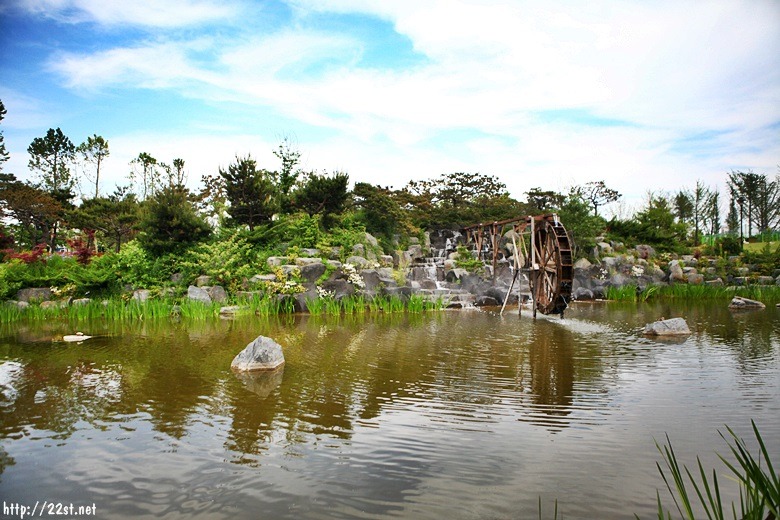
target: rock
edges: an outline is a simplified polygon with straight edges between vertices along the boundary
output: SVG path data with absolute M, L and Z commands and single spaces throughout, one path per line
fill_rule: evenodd
M 596 244 L 599 249 L 600 253 L 605 254 L 611 254 L 613 253 L 613 249 L 611 245 L 605 242 L 600 242 Z
M 365 234 L 365 243 L 369 245 L 374 248 L 376 248 L 379 246 L 378 241 L 374 236 L 367 232 Z
M 582 287 L 577 287 L 572 294 L 572 299 L 577 300 L 594 300 L 595 298 L 593 291 L 589 289 Z
M 233 360 L 231 364 L 231 368 L 237 371 L 244 372 L 276 369 L 283 365 L 285 361 L 281 346 L 270 338 L 263 336 L 258 336 L 255 340 L 249 343 Z
M 72 335 L 67 335 L 63 336 L 63 341 L 68 342 L 79 342 L 87 340 L 92 338 L 92 336 L 85 335 L 81 332 L 77 332 L 76 334 Z
M 691 332 L 687 324 L 683 318 L 674 318 L 655 322 L 646 325 L 644 331 L 645 335 L 661 336 L 690 335 Z
M 221 316 L 231 317 L 250 308 L 246 306 L 233 305 L 231 306 L 227 306 L 221 307 L 219 312 Z
M 319 263 L 320 265 L 323 261 L 319 258 L 303 257 L 298 257 L 300 258 L 296 258 L 295 263 L 298 266 L 306 266 Z
M 78 299 L 74 299 L 71 303 L 72 306 L 84 306 L 89 304 L 92 300 L 89 298 L 82 298 Z
M 759 285 L 771 285 L 775 283 L 775 280 L 770 276 L 758 276 L 755 282 Z
M 635 248 L 639 257 L 639 258 L 647 260 L 655 256 L 655 252 L 654 248 L 648 245 L 637 245 Z
M 723 280 L 720 278 L 716 278 L 712 280 L 710 280 L 705 282 L 706 285 L 717 287 L 723 286 L 724 284 Z
M 300 250 L 300 252 L 301 256 L 306 257 L 318 257 L 320 254 L 320 250 L 315 248 L 304 248 Z
M 350 296 L 355 293 L 355 289 L 353 285 L 347 281 L 342 279 L 337 279 L 333 280 L 328 280 L 321 285 L 323 289 L 334 293 L 334 298 L 338 299 L 346 296 Z
M 669 264 L 669 282 L 684 282 L 685 280 L 683 269 L 678 260 L 672 260 Z
M 346 263 L 351 264 L 357 268 L 362 269 L 368 268 L 370 265 L 369 261 L 365 258 L 361 256 L 354 255 L 347 258 Z
M 181 283 L 183 279 L 183 277 L 182 273 L 175 273 L 171 275 L 170 279 L 172 283 L 177 284 Z
M 299 269 L 300 268 L 296 265 L 290 264 L 287 264 L 280 266 L 283 274 L 287 277 L 294 276 L 296 272 L 300 272 Z
M 327 266 L 333 269 L 338 269 L 342 268 L 343 265 L 341 261 L 331 259 L 326 261 Z
M 412 260 L 420 259 L 424 258 L 422 246 L 418 244 L 414 245 L 411 245 L 406 252 L 408 253 Z
M 27 308 L 31 305 L 27 302 L 23 301 L 10 300 L 5 302 L 5 305 L 9 307 L 15 307 L 20 310 L 22 310 Z
M 189 300 L 198 301 L 205 304 L 210 304 L 212 300 L 208 292 L 203 288 L 190 285 L 188 288 L 187 296 Z
M 479 307 L 482 306 L 498 306 L 502 304 L 502 302 L 497 301 L 494 297 L 490 296 L 484 295 L 476 298 L 474 305 Z
M 352 249 L 353 254 L 357 256 L 365 257 L 366 256 L 365 247 L 363 244 L 355 244 Z
M 277 277 L 276 274 L 259 274 L 252 276 L 248 281 L 252 284 L 256 284 L 260 283 L 273 282 L 277 281 Z
M 196 278 L 195 283 L 196 286 L 199 287 L 209 286 L 211 283 L 211 277 L 207 275 L 203 275 Z
M 267 259 L 267 265 L 273 267 L 278 267 L 283 265 L 289 263 L 289 257 L 272 256 Z
M 379 258 L 379 262 L 381 266 L 386 267 L 393 267 L 394 261 L 393 262 L 393 257 L 390 255 L 380 255 Z
M 313 283 L 317 281 L 326 271 L 326 266 L 322 262 L 312 263 L 313 264 L 305 265 L 300 267 L 300 275 L 302 280 L 306 282 Z
M 456 268 L 449 271 L 446 275 L 445 280 L 451 283 L 455 282 L 468 275 L 468 271 L 462 268 Z
M 585 258 L 581 258 L 574 263 L 573 268 L 576 269 L 589 269 L 591 268 L 593 264 Z
M 775 285 L 780 286 L 780 276 L 779 274 L 775 280 Z
M 704 275 L 700 274 L 693 273 L 687 275 L 687 283 L 693 285 L 700 285 L 704 283 Z
M 217 285 L 207 288 L 208 297 L 209 296 L 212 302 L 222 303 L 228 300 L 228 296 L 225 290 L 222 286 Z
M 29 303 L 32 302 L 49 301 L 52 297 L 52 291 L 48 288 L 28 288 L 18 290 L 16 300 Z
M 132 299 L 141 303 L 143 303 L 149 300 L 152 291 L 145 289 L 140 289 L 133 292 Z
M 762 302 L 745 298 L 735 296 L 729 305 L 729 309 L 734 310 L 756 310 L 765 309 L 766 305 Z
M 43 309 L 51 309 L 60 307 L 59 303 L 54 301 L 48 300 L 40 302 L 40 308 Z

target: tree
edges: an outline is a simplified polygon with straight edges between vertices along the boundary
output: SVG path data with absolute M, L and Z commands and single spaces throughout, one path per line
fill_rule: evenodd
M 140 192 L 136 191 L 142 201 L 155 195 L 160 187 L 161 181 L 160 169 L 157 159 L 142 151 L 138 156 L 130 162 L 131 167 L 130 179 L 132 184 L 136 184 L 140 183 Z
M 109 143 L 101 136 L 95 135 L 88 137 L 86 141 L 82 143 L 77 147 L 77 151 L 85 162 L 91 163 L 95 165 L 95 175 L 94 179 L 95 185 L 95 198 L 99 197 L 99 187 L 101 166 L 104 159 L 109 156 Z
M 780 224 L 780 176 L 776 176 L 775 181 L 769 181 L 767 176 L 750 172 L 732 171 L 729 175 L 728 183 L 733 199 L 736 194 L 736 200 L 740 208 L 740 220 L 747 216 L 748 224 L 748 237 L 752 236 L 755 222 L 759 232 L 765 232 Z
M 63 134 L 60 128 L 54 129 L 50 128 L 44 138 L 36 138 L 32 141 L 27 150 L 30 156 L 28 165 L 31 170 L 37 171 L 41 179 L 41 187 L 62 203 L 67 203 L 75 196 L 73 192 L 75 181 L 71 174 L 70 166 L 74 159 L 76 148 L 69 138 Z
M 594 212 L 594 216 L 598 216 L 598 208 L 603 205 L 616 201 L 622 196 L 619 192 L 613 189 L 607 187 L 604 181 L 593 181 L 587 183 L 583 186 L 576 187 L 574 191 L 585 201 L 589 203 L 592 207 Z
M 367 232 L 391 242 L 393 235 L 402 231 L 411 231 L 412 226 L 406 213 L 393 196 L 392 190 L 378 186 L 373 186 L 367 183 L 360 182 L 355 184 L 353 191 L 354 201 Z
M 574 187 L 557 209 L 557 213 L 567 230 L 573 242 L 573 249 L 575 257 L 586 256 L 596 245 L 595 237 L 599 235 L 605 227 L 606 223 L 604 219 L 596 214 L 591 214 L 592 201 L 584 199 L 579 190 Z
M 675 196 L 674 201 L 674 208 L 678 221 L 684 223 L 688 223 L 692 217 L 693 211 L 693 203 L 688 193 L 684 190 L 680 190 Z
M 292 195 L 293 207 L 305 212 L 310 216 L 317 214 L 322 215 L 322 222 L 325 229 L 329 228 L 332 222 L 332 215 L 342 212 L 348 197 L 348 189 L 349 177 L 347 173 L 337 172 L 330 176 L 309 173 L 303 183 Z
M 536 187 L 526 192 L 528 203 L 533 213 L 546 213 L 552 211 L 553 209 L 561 206 L 565 200 L 565 196 L 554 191 L 546 190 Z
M 100 197 L 84 200 L 79 208 L 73 211 L 69 220 L 72 225 L 79 228 L 96 230 L 100 234 L 99 238 L 118 253 L 123 243 L 131 239 L 138 227 L 140 216 L 140 207 L 134 194 L 129 192 L 127 188 L 118 188 L 110 197 Z
M 10 157 L 5 145 L 3 133 L 4 132 L 0 131 L 0 172 L 4 171 L 3 170 L 3 165 Z M 1 99 L 0 102 L 0 123 L 4 119 L 7 112 Z
M 153 256 L 161 256 L 165 254 L 178 252 L 194 244 L 207 238 L 211 232 L 211 228 L 197 212 L 188 190 L 183 187 L 174 187 L 168 186 L 159 190 L 146 204 L 139 227 L 141 231 L 138 240 L 141 246 Z
M 299 164 L 301 155 L 299 151 L 295 149 L 291 143 L 289 138 L 285 137 L 277 150 L 273 151 L 274 155 L 281 160 L 281 170 L 277 176 L 277 183 L 280 200 L 280 205 L 283 211 L 289 210 L 289 195 L 300 174 L 300 170 L 294 168 Z
M 169 178 L 169 185 L 176 186 L 184 186 L 187 179 L 184 170 L 185 161 L 180 158 L 175 158 L 172 163 L 173 165 L 173 169 Z
M 0 208 L 4 216 L 16 220 L 20 233 L 17 233 L 17 239 L 20 245 L 30 248 L 49 240 L 52 235 L 56 225 L 63 215 L 62 205 L 52 195 L 37 187 L 17 180 L 13 174 L 3 174 L 0 180 Z
M 228 204 L 227 212 L 234 225 L 247 225 L 251 232 L 256 226 L 269 222 L 277 209 L 275 197 L 276 192 L 272 180 L 272 176 L 267 170 L 257 169 L 256 161 L 248 155 L 244 158 L 235 157 L 235 162 L 229 165 L 227 170 L 219 168 L 219 175 L 222 180 L 218 187 L 223 190 Z
M 507 195 L 506 186 L 495 177 L 479 173 L 456 172 L 443 175 L 436 179 L 417 181 L 410 181 L 404 189 L 408 197 L 408 201 L 413 208 L 416 224 L 422 227 L 440 226 L 463 226 L 475 223 L 484 217 L 477 202 L 497 199 Z

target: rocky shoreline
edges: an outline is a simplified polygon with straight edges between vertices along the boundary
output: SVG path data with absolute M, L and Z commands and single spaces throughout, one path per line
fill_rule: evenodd
M 156 297 L 180 297 L 206 304 L 236 302 L 273 294 L 282 299 L 291 299 L 295 312 L 308 312 L 308 302 L 324 297 L 338 300 L 352 296 L 410 298 L 413 294 L 455 308 L 503 305 L 505 298 L 510 306 L 530 297 L 528 282 L 522 275 L 510 290 L 514 273 L 507 258 L 511 257 L 505 240 L 495 273 L 489 264 L 470 271 L 458 266 L 456 247 L 460 240 L 459 232 L 445 230 L 426 234 L 423 244 L 414 239 L 406 250 L 397 250 L 392 256 L 383 254 L 375 238 L 366 232 L 364 243 L 357 244 L 342 263 L 344 256 L 340 250 L 321 251 L 316 249 L 295 250 L 294 255 L 269 257 L 267 261 L 267 273 L 260 273 L 245 282 L 243 287 L 231 294 L 206 276 L 200 276 L 184 290 L 181 278 L 174 276 L 169 287 L 154 290 L 127 287 L 132 299 L 141 302 Z M 580 258 L 574 265 L 572 300 L 604 300 L 610 288 L 635 287 L 638 293 L 652 286 L 665 286 L 674 284 L 705 285 L 717 287 L 754 285 L 780 286 L 780 269 L 769 275 L 757 271 L 755 266 L 741 265 L 739 257 L 719 258 L 676 257 L 657 254 L 650 246 L 642 245 L 627 250 L 622 244 L 601 242 L 591 255 L 595 262 Z M 56 288 L 27 288 L 19 291 L 16 299 L 6 303 L 21 308 L 34 303 L 46 308 L 89 304 L 90 298 L 75 299 L 58 297 Z

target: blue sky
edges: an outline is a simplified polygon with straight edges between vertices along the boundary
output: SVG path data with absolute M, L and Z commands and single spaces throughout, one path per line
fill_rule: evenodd
M 775 175 L 780 163 L 780 2 L 775 0 L 643 1 L 351 0 L 171 0 L 164 2 L 112 0 L 7 0 L 0 4 L 0 94 L 8 113 L 1 126 L 11 158 L 4 170 L 29 179 L 27 146 L 49 128 L 59 127 L 77 144 L 96 133 L 109 140 L 111 155 L 105 164 L 103 192 L 126 182 L 130 160 L 142 151 L 168 163 L 178 157 L 185 159 L 191 187 L 238 155 L 253 154 L 264 168 L 279 167 L 272 152 L 285 136 L 298 145 L 306 170 L 346 171 L 352 180 L 401 187 L 408 181 L 456 171 L 476 171 L 497 176 L 517 199 L 532 187 L 558 190 L 600 179 L 623 194 L 629 211 L 651 190 L 673 192 L 701 180 L 712 187 L 723 186 L 728 171 L 740 169 Z

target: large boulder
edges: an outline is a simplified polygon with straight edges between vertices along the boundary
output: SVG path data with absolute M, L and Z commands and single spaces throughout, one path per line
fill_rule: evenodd
M 732 300 L 729 306 L 729 309 L 734 310 L 756 310 L 765 309 L 765 304 L 759 301 L 749 299 L 735 296 Z
M 264 336 L 258 336 L 255 340 L 249 343 L 233 360 L 230 367 L 235 371 L 246 372 L 268 370 L 274 370 L 283 365 L 285 361 L 281 346 L 272 339 Z
M 132 299 L 141 303 L 143 303 L 149 300 L 152 291 L 145 289 L 138 289 L 133 292 Z
M 195 285 L 198 287 L 202 287 L 209 286 L 211 283 L 211 277 L 207 275 L 203 275 L 196 278 Z
M 18 290 L 16 300 L 24 302 L 32 302 L 49 301 L 52 297 L 52 291 L 48 288 L 28 288 Z
M 687 324 L 683 318 L 672 318 L 651 323 L 646 325 L 644 331 L 644 335 L 659 336 L 673 336 L 690 335 L 691 332 Z
M 228 297 L 227 293 L 223 287 L 218 285 L 214 285 L 216 286 L 209 287 L 207 291 L 210 298 L 213 302 L 223 303 L 227 301 Z
M 191 285 L 188 288 L 187 298 L 190 300 L 198 301 L 205 304 L 210 304 L 212 301 L 208 291 L 202 288 Z
M 327 268 L 321 261 L 319 262 L 306 265 L 300 267 L 300 273 L 301 279 L 306 282 L 313 283 L 317 281 L 325 272 Z

